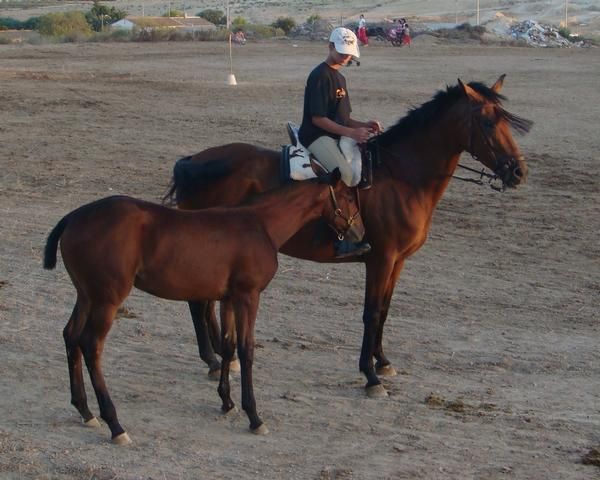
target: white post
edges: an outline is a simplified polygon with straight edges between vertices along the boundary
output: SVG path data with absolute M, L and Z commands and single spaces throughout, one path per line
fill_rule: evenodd
M 568 0 L 565 0 L 565 29 L 569 28 L 568 27 Z
M 226 7 L 226 27 L 229 31 L 230 25 L 230 10 L 229 3 L 227 0 Z
M 458 25 L 458 0 L 455 0 L 455 25 Z
M 477 0 L 476 5 L 477 3 L 476 8 L 477 12 L 476 17 L 476 23 L 479 27 L 480 23 L 480 11 L 479 0 Z

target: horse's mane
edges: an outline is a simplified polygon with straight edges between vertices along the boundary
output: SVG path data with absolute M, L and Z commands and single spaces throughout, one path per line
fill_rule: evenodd
M 418 107 L 411 108 L 406 116 L 402 118 L 393 126 L 377 137 L 377 142 L 382 146 L 388 146 L 403 138 L 407 138 L 424 131 L 441 118 L 440 116 L 464 96 L 462 88 L 458 85 L 453 86 L 447 86 L 445 91 L 441 90 L 437 92 L 431 100 Z M 519 133 L 526 133 L 530 129 L 532 122 L 506 111 L 502 106 L 502 102 L 506 97 L 480 82 L 470 82 L 468 85 L 489 101 L 496 104 L 498 113 Z

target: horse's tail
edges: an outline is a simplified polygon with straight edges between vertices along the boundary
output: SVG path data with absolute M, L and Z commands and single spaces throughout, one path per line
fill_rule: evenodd
M 164 204 L 174 205 L 186 199 L 204 185 L 206 185 L 229 175 L 232 171 L 225 158 L 219 158 L 207 161 L 200 162 L 194 161 L 192 156 L 186 156 L 176 161 L 173 170 L 173 177 L 169 189 L 162 200 Z
M 45 246 L 43 268 L 50 270 L 55 268 L 57 261 L 57 252 L 59 240 L 67 225 L 71 214 L 64 216 L 52 230 L 49 235 Z

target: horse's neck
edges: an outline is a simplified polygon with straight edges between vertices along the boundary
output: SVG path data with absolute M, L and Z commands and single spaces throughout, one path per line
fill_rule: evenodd
M 414 190 L 430 192 L 434 197 L 434 203 L 438 201 L 448 184 L 456 168 L 465 143 L 464 139 L 465 133 L 461 120 L 447 114 L 444 119 L 421 134 L 405 138 L 394 144 L 389 149 L 393 154 L 388 160 L 393 176 L 404 183 L 408 183 Z
M 312 182 L 295 186 L 280 194 L 268 194 L 262 199 L 251 207 L 260 218 L 267 233 L 278 250 L 285 243 L 307 223 L 319 217 L 322 212 L 324 186 Z

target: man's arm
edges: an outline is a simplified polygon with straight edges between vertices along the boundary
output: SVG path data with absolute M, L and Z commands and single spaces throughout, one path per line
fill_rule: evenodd
M 312 116 L 312 123 L 323 130 L 336 135 L 349 137 L 360 143 L 364 143 L 369 139 L 371 132 L 366 123 L 353 121 L 350 122 L 350 126 L 343 126 L 326 117 L 316 116 Z

